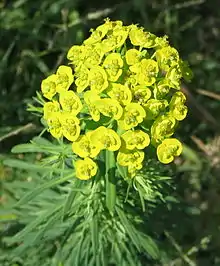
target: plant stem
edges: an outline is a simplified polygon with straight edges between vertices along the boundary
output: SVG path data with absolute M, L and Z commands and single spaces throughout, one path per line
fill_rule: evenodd
M 106 150 L 106 172 L 105 176 L 106 180 L 106 205 L 111 214 L 112 213 L 115 212 L 114 211 L 116 199 L 116 187 L 115 170 L 116 166 L 115 161 L 115 157 L 114 152 Z

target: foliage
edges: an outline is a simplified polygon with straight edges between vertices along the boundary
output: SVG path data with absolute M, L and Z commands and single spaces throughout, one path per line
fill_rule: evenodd
M 163 258 L 163 265 L 219 265 L 219 210 L 217 202 L 219 201 L 219 184 L 218 179 L 219 165 L 219 124 L 216 117 L 220 110 L 218 94 L 219 88 L 219 33 L 218 26 L 219 16 L 218 1 L 197 0 L 193 1 L 168 0 L 160 1 L 127 1 L 119 3 L 113 0 L 108 0 L 104 2 L 96 1 L 72 1 L 62 0 L 53 1 L 47 0 L 34 2 L 29 0 L 1 1 L 0 6 L 0 34 L 1 38 L 0 57 L 1 101 L 0 105 L 1 115 L 0 141 L 1 159 L 16 158 L 24 158 L 28 163 L 13 161 L 14 166 L 22 166 L 27 170 L 0 165 L 1 193 L 0 202 L 2 209 L 10 207 L 27 192 L 40 185 L 42 172 L 37 164 L 43 153 L 42 147 L 31 148 L 30 152 L 26 155 L 19 153 L 14 156 L 6 154 L 14 144 L 25 142 L 35 135 L 36 131 L 41 131 L 41 127 L 36 119 L 37 128 L 29 124 L 22 126 L 29 121 L 33 121 L 33 116 L 24 111 L 26 103 L 34 103 L 30 98 L 39 89 L 41 80 L 56 70 L 59 65 L 65 63 L 64 59 L 66 51 L 73 43 L 78 44 L 84 39 L 89 28 L 98 26 L 104 17 L 109 16 L 113 19 L 122 20 L 127 24 L 139 23 L 152 32 L 160 36 L 165 34 L 169 35 L 171 43 L 180 51 L 183 58 L 188 60 L 194 72 L 194 78 L 191 84 L 187 85 L 183 84 L 183 89 L 187 96 L 187 105 L 190 106 L 188 118 L 183 122 L 178 131 L 178 138 L 184 142 L 183 155 L 176 162 L 175 176 L 172 173 L 172 187 L 176 186 L 176 191 L 170 188 L 166 194 L 164 183 L 163 193 L 168 201 L 170 195 L 177 197 L 182 203 L 173 203 L 161 204 L 157 201 L 157 206 L 145 220 L 147 232 L 159 245 L 160 250 L 164 249 L 171 256 L 167 258 L 164 252 L 159 253 Z M 5 216 L 5 211 L 1 213 L 1 237 L 12 236 L 30 223 L 36 209 L 31 213 L 27 204 L 19 208 L 18 216 L 24 218 L 21 223 L 14 215 Z M 60 245 L 59 239 L 43 244 L 40 254 L 38 249 L 33 248 L 29 249 L 28 259 L 15 258 L 16 264 L 51 265 L 52 257 Z M 1 241 L 0 253 L 2 265 L 13 265 L 11 251 L 17 245 L 7 246 Z M 31 206 L 39 206 L 38 211 L 42 209 L 41 199 L 36 199 L 47 192 L 45 203 L 57 193 L 56 185 L 53 189 L 47 189 L 30 202 Z M 47 175 L 45 182 L 50 180 L 53 176 Z M 29 212 L 30 219 L 24 215 Z M 143 257 L 143 265 L 147 260 Z M 48 204 L 43 209 L 47 211 Z M 36 156 L 33 152 L 39 152 Z M 29 166 L 35 169 L 30 170 Z

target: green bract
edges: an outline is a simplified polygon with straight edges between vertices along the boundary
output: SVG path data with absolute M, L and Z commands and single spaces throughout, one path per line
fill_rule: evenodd
M 177 139 L 169 139 L 175 132 L 178 123 L 186 117 L 187 111 L 185 95 L 180 91 L 182 78 L 188 80 L 193 76 L 186 62 L 182 61 L 177 50 L 169 44 L 167 37 L 158 37 L 136 25 L 124 26 L 121 21 L 111 21 L 107 18 L 104 24 L 91 31 L 91 36 L 80 45 L 73 45 L 66 55 L 69 61 L 68 66 L 60 65 L 56 72 L 42 81 L 41 87 L 43 96 L 48 100 L 44 105 L 44 118 L 48 126 L 48 131 L 56 138 L 63 137 L 72 142 L 73 152 L 79 160 L 74 164 L 76 169 L 77 177 L 84 180 L 91 178 L 98 173 L 96 163 L 102 151 L 112 152 L 119 166 L 127 168 L 130 176 L 134 176 L 142 167 L 145 155 L 153 145 L 157 150 L 158 159 L 163 163 L 169 163 L 182 152 L 181 144 Z M 86 128 L 91 121 L 93 126 Z

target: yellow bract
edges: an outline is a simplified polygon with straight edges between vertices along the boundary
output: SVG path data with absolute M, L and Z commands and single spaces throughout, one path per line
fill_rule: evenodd
M 131 102 L 132 98 L 132 93 L 131 91 L 127 86 L 119 84 L 120 83 L 112 83 L 110 88 L 107 93 L 111 98 L 117 100 L 120 104 L 124 105 L 128 105 Z
M 97 122 L 98 121 L 100 120 L 100 112 L 97 107 L 96 102 L 96 101 L 100 100 L 100 99 L 99 95 L 91 91 L 86 91 L 84 94 L 84 98 L 85 102 L 88 106 L 89 112 L 93 120 Z
M 141 52 L 135 49 L 131 49 L 127 50 L 127 51 L 125 55 L 126 61 L 128 65 L 134 65 L 140 62 L 142 56 Z
M 168 102 L 166 100 L 162 100 L 150 99 L 144 106 L 146 113 L 146 119 L 151 120 L 153 120 L 158 116 L 164 111 L 165 111 L 166 107 L 168 106 Z
M 99 111 L 99 112 L 108 117 L 111 117 L 116 120 L 120 119 L 123 113 L 123 109 L 117 100 L 108 98 L 105 98 L 98 100 L 95 102 L 96 106 Z
M 51 75 L 42 81 L 41 86 L 42 93 L 44 97 L 50 100 L 51 100 L 56 93 L 57 92 L 56 90 L 57 76 L 54 74 Z
M 57 78 L 56 83 L 56 91 L 59 93 L 63 91 L 64 91 L 68 90 L 70 86 L 73 82 L 73 76 L 71 67 L 65 66 L 60 66 L 57 71 L 56 74 Z
M 136 165 L 140 165 L 143 162 L 144 158 L 144 153 L 143 151 L 135 150 L 120 149 L 117 156 L 117 162 L 122 166 Z
M 126 149 L 131 150 L 135 149 L 135 148 L 139 149 L 143 149 L 147 147 L 150 143 L 150 138 L 148 134 L 141 130 L 131 130 L 127 131 L 121 135 L 121 138 L 124 140 Z
M 176 49 L 172 47 L 168 46 L 161 48 L 156 51 L 156 55 L 157 61 L 161 69 L 168 71 L 170 67 L 174 66 L 178 63 L 179 59 L 179 55 Z
M 121 129 L 128 130 L 135 127 L 140 123 L 142 123 L 144 118 L 146 115 L 146 113 L 143 107 L 137 103 L 131 103 L 126 106 L 125 106 L 123 115 L 119 121 L 118 120 L 118 124 Z
M 151 135 L 154 143 L 159 143 L 164 139 L 169 137 L 173 135 L 175 130 L 176 122 L 175 118 L 170 115 L 163 115 L 156 119 L 151 128 Z
M 102 67 L 94 67 L 96 68 L 92 68 L 89 72 L 89 81 L 90 87 L 92 91 L 98 94 L 104 91 L 108 86 L 107 75 L 105 71 Z
M 74 115 L 76 115 L 81 111 L 82 107 L 83 107 L 79 97 L 72 91 L 65 91 L 60 93 L 59 101 L 62 107 L 63 111 L 68 112 Z
M 151 94 L 151 90 L 147 87 L 142 85 L 137 85 L 139 86 L 136 86 L 132 89 L 133 93 L 133 97 L 134 101 L 140 103 L 138 104 L 145 105 L 147 103 L 150 98 L 152 93 Z
M 63 133 L 63 130 L 60 120 L 61 113 L 57 112 L 53 113 L 52 113 L 47 120 L 47 122 L 49 129 L 48 129 L 52 136 L 58 139 L 62 137 Z
M 155 40 L 156 36 L 149 32 L 146 32 L 142 29 L 144 28 L 139 28 L 135 25 L 133 25 L 130 27 L 131 29 L 129 33 L 129 37 L 131 41 L 131 42 L 134 46 L 138 46 L 146 48 L 151 48 L 155 46 Z
M 182 150 L 182 146 L 181 142 L 174 138 L 169 138 L 171 139 L 166 139 L 162 141 L 162 142 L 157 148 L 157 154 L 159 161 L 165 164 L 167 164 L 173 161 L 174 160 L 174 156 L 178 156 L 181 154 Z
M 155 83 L 159 70 L 157 62 L 151 59 L 143 59 L 140 61 L 141 62 L 129 67 L 131 68 L 128 68 L 133 72 L 137 74 L 137 82 L 141 85 L 149 86 Z
M 93 158 L 97 156 L 99 154 L 100 150 L 91 140 L 90 138 L 92 133 L 94 132 L 89 132 L 84 135 L 80 136 L 76 142 L 73 142 L 72 146 L 73 152 L 83 158 L 89 157 Z
M 80 134 L 80 125 L 79 119 L 70 113 L 62 113 L 60 116 L 60 122 L 62 127 L 62 131 L 64 136 L 65 137 L 70 141 L 76 141 L 78 138 Z
M 84 160 L 79 160 L 75 162 L 76 177 L 79 179 L 83 180 L 87 180 L 91 178 L 96 175 L 98 169 L 97 165 L 94 161 L 89 158 L 85 158 Z
M 53 101 L 51 102 L 47 102 L 45 103 L 43 108 L 44 114 L 44 119 L 46 119 L 47 120 L 52 114 L 60 111 L 60 105 L 57 101 Z
M 80 65 L 80 67 L 76 68 L 75 72 L 76 70 L 75 77 L 76 77 L 75 84 L 77 87 L 77 92 L 80 93 L 84 91 L 89 85 L 89 72 L 88 67 L 87 69 L 84 65 Z
M 101 150 L 104 149 L 106 149 L 110 151 L 115 151 L 119 149 L 121 145 L 121 141 L 119 136 L 118 135 L 114 130 L 101 126 L 92 132 L 90 138 L 93 144 Z
M 103 66 L 108 76 L 108 80 L 114 82 L 115 82 L 118 80 L 122 73 L 123 61 L 120 54 L 118 53 L 112 53 L 108 55 L 107 56 L 103 62 Z

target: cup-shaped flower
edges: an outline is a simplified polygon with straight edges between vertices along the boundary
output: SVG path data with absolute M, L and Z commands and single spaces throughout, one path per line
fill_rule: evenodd
M 109 82 L 110 81 L 115 82 L 118 80 L 122 73 L 123 61 L 120 54 L 118 53 L 112 53 L 108 54 L 103 63 L 103 67 L 105 70 L 107 74 Z
M 146 48 L 151 48 L 155 46 L 155 40 L 156 36 L 153 34 L 149 32 L 145 32 L 143 28 L 139 28 L 135 25 L 131 25 L 131 29 L 129 33 L 129 37 L 131 42 L 134 46 L 138 46 Z
M 71 61 L 71 64 L 75 65 L 73 66 L 78 66 L 83 63 L 85 55 L 85 50 L 86 50 L 85 46 L 81 45 L 73 45 L 69 50 L 67 54 L 67 59 Z
M 89 85 L 89 72 L 88 68 L 84 65 L 83 64 L 81 65 L 75 69 L 75 78 L 76 76 L 75 84 L 77 87 L 77 92 L 80 93 L 84 91 Z
M 166 80 L 167 80 L 170 87 L 175 89 L 180 90 L 181 86 L 181 82 L 182 74 L 180 69 L 178 65 L 177 65 L 170 67 L 171 68 L 167 71 L 166 76 Z
M 124 107 L 124 112 L 121 118 L 118 122 L 118 124 L 121 129 L 128 130 L 135 127 L 140 123 L 142 123 L 144 118 L 146 115 L 146 113 L 143 107 L 137 103 L 131 103 Z
M 73 115 L 77 115 L 81 110 L 83 106 L 78 95 L 72 91 L 64 91 L 60 93 L 59 97 L 59 101 L 61 105 L 64 112 L 67 112 L 72 114 Z
M 96 29 L 91 31 L 92 33 L 90 37 L 84 41 L 84 44 L 87 45 L 91 45 L 101 42 L 101 41 L 105 36 L 107 33 L 111 28 L 111 26 L 112 26 L 110 21 L 106 20 L 106 22 L 102 25 L 98 26 Z
M 62 113 L 60 116 L 60 120 L 62 127 L 63 136 L 67 138 L 70 141 L 76 141 L 78 138 L 80 134 L 80 123 L 79 119 L 70 113 Z
M 123 109 L 117 100 L 109 98 L 105 98 L 98 100 L 95 102 L 96 106 L 100 113 L 101 113 L 105 116 L 110 117 L 116 120 L 120 119 L 123 113 Z
M 73 79 L 74 80 L 71 67 L 62 65 L 62 66 L 59 67 L 56 73 L 57 78 L 56 85 L 56 91 L 59 93 L 63 91 L 67 91 L 72 83 L 73 83 Z
M 168 71 L 170 67 L 177 65 L 179 60 L 179 55 L 178 51 L 174 48 L 170 46 L 167 46 L 157 50 L 156 53 L 156 58 L 160 68 L 165 71 Z
M 144 106 L 146 113 L 146 119 L 151 120 L 153 120 L 158 117 L 161 113 L 165 111 L 168 104 L 167 100 L 164 100 L 150 99 Z
M 100 99 L 99 95 L 95 93 L 92 91 L 86 91 L 84 94 L 84 100 L 88 107 L 89 111 L 90 114 L 93 120 L 97 122 L 98 121 L 100 120 L 100 112 L 97 107 L 96 102 L 96 101 L 100 100 Z
M 140 62 L 142 57 L 142 53 L 136 49 L 129 49 L 126 51 L 125 58 L 128 65 L 134 65 Z
M 60 104 L 56 101 L 52 101 L 50 102 L 46 102 L 43 107 L 44 119 L 46 119 L 47 120 L 51 115 L 52 117 L 52 114 L 60 111 Z
M 105 71 L 102 67 L 98 66 L 93 68 L 89 71 L 89 81 L 90 87 L 92 91 L 98 94 L 104 91 L 108 86 L 107 75 Z
M 77 141 L 73 142 L 72 147 L 73 152 L 79 156 L 83 158 L 89 157 L 93 158 L 97 156 L 99 154 L 100 150 L 100 148 L 94 144 L 91 140 L 91 134 L 93 134 L 93 132 L 89 132 L 85 134 L 87 135 L 82 135 L 79 137 Z
M 56 87 L 57 79 L 57 75 L 53 74 L 52 74 L 42 81 L 41 86 L 41 90 L 44 97 L 50 100 L 51 100 L 56 93 L 57 92 Z
M 134 164 L 139 165 L 143 162 L 144 158 L 144 152 L 139 150 L 128 150 L 124 148 L 123 148 L 121 149 L 120 149 L 117 155 L 117 162 L 122 166 L 127 166 L 132 165 Z
M 107 93 L 111 98 L 116 100 L 122 105 L 127 105 L 131 102 L 132 98 L 132 94 L 130 89 L 126 86 L 118 83 L 112 83 L 110 88 L 108 89 Z
M 61 114 L 62 113 L 56 112 L 53 113 L 52 112 L 48 118 L 47 117 L 48 130 L 52 136 L 58 139 L 62 137 L 63 133 L 63 130 L 62 125 L 60 120 Z
M 121 137 L 124 141 L 126 149 L 131 150 L 136 149 L 143 149 L 147 147 L 150 143 L 150 138 L 148 134 L 141 130 L 129 130 L 127 131 L 121 135 Z
M 141 85 L 137 85 L 139 86 L 135 86 L 132 90 L 133 94 L 133 100 L 138 103 L 142 105 L 145 105 L 148 101 L 150 99 L 151 95 L 152 94 L 150 89 L 148 87 Z
M 142 59 L 141 62 L 134 65 L 129 68 L 132 72 L 137 73 L 137 80 L 140 85 L 150 86 L 155 83 L 159 70 L 157 62 L 151 59 Z
M 93 160 L 89 158 L 85 158 L 84 160 L 77 160 L 75 163 L 76 177 L 79 179 L 83 180 L 87 180 L 91 178 L 96 175 L 98 169 L 97 165 Z
M 166 97 L 170 90 L 169 82 L 164 78 L 164 79 L 160 81 L 156 84 L 154 84 L 153 94 L 155 99 L 160 100 L 164 99 Z
M 95 146 L 101 150 L 106 149 L 110 151 L 115 151 L 119 149 L 121 145 L 121 140 L 117 133 L 113 130 L 102 126 L 92 132 L 90 136 L 90 139 Z
M 166 114 L 159 117 L 155 120 L 151 128 L 151 132 L 152 140 L 153 144 L 157 144 L 161 142 L 162 140 L 171 136 L 174 134 L 175 127 L 176 125 L 176 121 L 174 117 L 170 115 Z
M 163 163 L 163 164 L 167 164 L 173 161 L 175 156 L 179 156 L 181 154 L 182 150 L 182 146 L 181 142 L 174 138 L 171 138 L 163 140 L 161 144 L 157 147 L 157 154 L 159 161 Z

